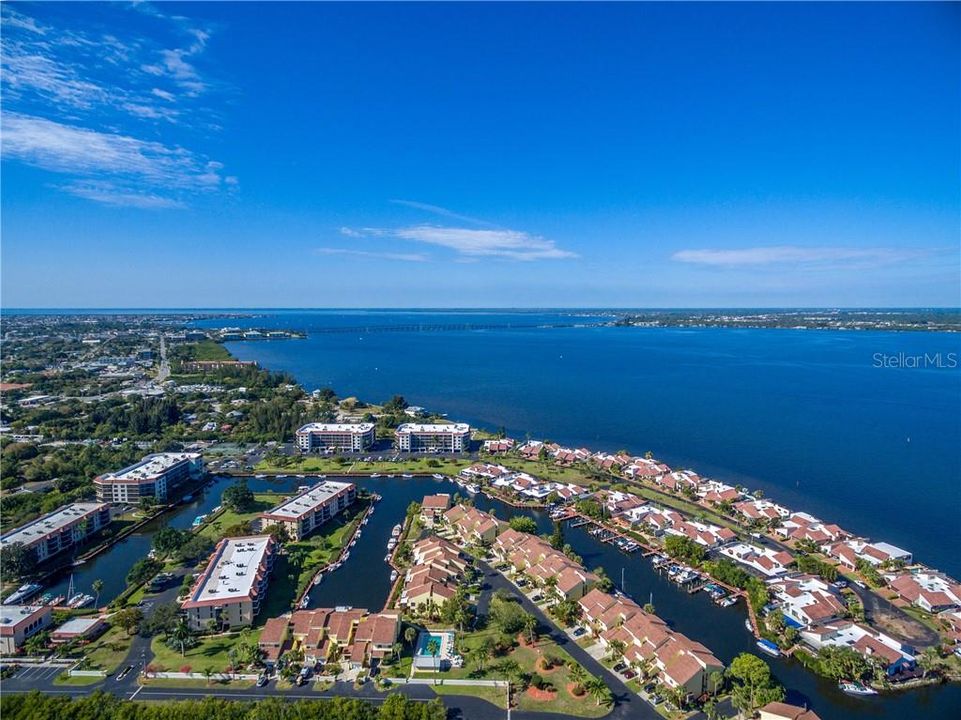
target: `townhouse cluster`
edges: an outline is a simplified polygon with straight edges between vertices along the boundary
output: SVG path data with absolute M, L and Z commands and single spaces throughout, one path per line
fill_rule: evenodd
M 367 610 L 347 607 L 296 610 L 289 614 L 267 620 L 259 639 L 259 645 L 269 669 L 273 669 L 284 652 L 291 650 L 303 653 L 305 663 L 314 667 L 335 662 L 345 662 L 352 670 L 366 666 L 372 667 L 393 651 L 393 646 L 398 640 L 401 624 L 400 616 L 393 612 L 371 613 Z
M 595 588 L 579 599 L 583 623 L 587 625 L 603 646 L 610 648 L 614 642 L 620 642 L 625 662 L 649 674 L 653 671 L 664 685 L 680 690 L 687 698 L 696 698 L 714 690 L 715 674 L 723 672 L 725 666 L 704 645 L 670 629 L 666 623 L 655 615 L 646 612 L 629 598 L 607 594 Z
M 687 537 L 699 545 L 709 548 L 713 548 L 734 540 L 737 536 L 728 528 L 723 528 L 715 525 L 687 519 L 677 511 L 649 503 L 635 495 L 618 491 L 604 491 L 596 496 L 609 511 L 614 522 L 627 528 L 643 527 L 656 536 L 674 535 Z
M 514 571 L 531 577 L 539 587 L 544 587 L 564 600 L 577 600 L 585 595 L 599 580 L 597 575 L 590 572 L 542 539 L 533 535 L 516 531 L 508 527 L 495 538 L 492 547 L 493 554 L 502 562 L 511 565 Z
M 458 584 L 463 578 L 469 563 L 453 543 L 435 536 L 430 536 L 419 541 L 412 546 L 412 563 L 405 573 L 403 588 L 398 602 L 400 606 L 417 613 L 424 608 L 439 608 L 456 594 Z
M 478 479 L 485 480 L 493 487 L 513 492 L 520 496 L 536 500 L 544 500 L 553 496 L 561 502 L 570 502 L 586 497 L 590 494 L 589 490 L 574 483 L 564 483 L 549 481 L 544 481 L 525 472 L 514 471 L 501 465 L 488 463 L 475 463 L 459 472 L 463 478 L 471 480 Z

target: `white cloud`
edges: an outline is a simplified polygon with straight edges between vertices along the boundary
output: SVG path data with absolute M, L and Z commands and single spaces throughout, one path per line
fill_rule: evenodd
M 56 62 L 49 57 L 22 43 L 9 40 L 5 36 L 0 47 L 0 62 L 3 72 L 3 82 L 9 92 L 17 96 L 26 90 L 31 90 L 56 103 L 83 109 L 105 102 L 108 97 L 107 92 L 97 84 L 83 79 L 70 67 Z
M 672 259 L 680 262 L 721 267 L 732 267 L 799 264 L 804 265 L 846 265 L 873 266 L 891 264 L 921 257 L 926 251 L 911 249 L 882 248 L 768 246 L 737 249 L 692 249 L 678 251 L 672 255 Z
M 427 255 L 416 253 L 398 253 L 366 251 L 344 248 L 322 247 L 315 249 L 315 253 L 323 255 L 337 255 L 385 259 L 412 262 L 424 262 L 429 259 Z
M 149 188 L 189 192 L 210 188 L 220 184 L 219 164 L 205 161 L 187 150 L 118 134 L 106 133 L 31 116 L 7 113 L 2 116 L 3 157 L 19 160 L 50 171 L 72 174 L 86 181 L 122 178 L 127 182 L 139 182 Z M 81 196 L 93 198 L 94 192 Z
M 26 30 L 39 35 L 46 35 L 47 29 L 37 24 L 35 20 L 16 11 L 11 9 L 9 4 L 2 5 L 2 22 L 8 28 L 12 27 Z
M 392 199 L 391 203 L 421 210 L 452 219 L 488 227 L 495 227 L 495 225 L 486 221 L 468 216 L 462 215 L 443 207 L 422 202 L 398 199 Z
M 153 88 L 150 93 L 155 96 L 165 100 L 169 102 L 173 102 L 176 100 L 176 96 L 172 93 L 158 88 Z
M 468 258 L 494 257 L 522 261 L 528 261 L 544 259 L 563 259 L 577 257 L 575 253 L 557 247 L 554 241 L 524 232 L 513 230 L 475 229 L 422 225 L 395 230 L 392 234 L 402 239 L 445 247 L 451 249 Z
M 60 187 L 61 190 L 82 198 L 103 204 L 124 207 L 132 207 L 144 209 L 157 209 L 180 208 L 185 207 L 184 203 L 175 199 L 154 194 L 145 193 L 129 188 L 106 182 L 74 182 Z

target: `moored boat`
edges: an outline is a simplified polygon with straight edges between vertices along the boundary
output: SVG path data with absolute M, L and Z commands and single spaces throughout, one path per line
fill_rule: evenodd
M 866 686 L 859 682 L 851 681 L 840 681 L 837 687 L 843 692 L 850 695 L 861 696 L 867 696 L 876 695 L 879 693 L 872 688 Z
M 16 604 L 21 603 L 36 594 L 42 590 L 42 585 L 35 583 L 26 583 L 18 588 L 15 592 L 8 596 L 3 602 L 3 604 Z
M 773 657 L 779 657 L 781 654 L 780 650 L 776 644 L 766 639 L 762 638 L 756 642 L 757 647 L 763 652 Z

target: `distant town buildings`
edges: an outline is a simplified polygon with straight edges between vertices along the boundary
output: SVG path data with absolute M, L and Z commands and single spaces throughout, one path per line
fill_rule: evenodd
M 353 483 L 330 481 L 323 481 L 308 488 L 260 515 L 261 529 L 277 523 L 284 526 L 292 540 L 300 540 L 344 510 L 356 501 L 356 487 Z
M 105 473 L 95 478 L 94 483 L 98 501 L 113 503 L 137 503 L 144 498 L 152 498 L 159 502 L 165 502 L 171 491 L 190 479 L 198 479 L 203 476 L 205 469 L 204 462 L 200 453 L 157 453 L 145 457 L 137 463 L 115 472 Z
M 399 425 L 395 433 L 397 449 L 404 452 L 460 453 L 469 450 L 470 432 L 470 426 L 465 423 L 439 424 L 426 424 L 407 423 Z
M 44 562 L 57 555 L 73 548 L 90 536 L 110 524 L 110 508 L 106 503 L 71 503 L 0 536 L 0 546 L 4 547 L 18 543 L 23 543 L 24 547 L 35 552 L 37 562 Z
M 38 606 L 16 605 L 0 605 L 0 655 L 12 655 L 18 652 L 26 640 L 51 624 L 52 620 L 52 607 L 46 605 Z
M 219 630 L 237 627 L 250 626 L 262 607 L 275 557 L 276 543 L 270 536 L 229 537 L 220 541 L 211 556 L 205 569 L 198 578 L 182 606 L 192 630 L 201 631 L 213 627 Z
M 251 367 L 256 367 L 257 363 L 253 361 L 223 360 L 210 360 L 206 361 L 185 361 L 182 365 L 183 372 L 188 373 L 198 373 L 212 370 Z
M 365 450 L 373 445 L 376 439 L 374 422 L 364 423 L 309 423 L 298 429 L 295 435 L 295 441 L 298 448 L 303 452 L 308 452 L 320 450 L 335 450 L 357 452 Z

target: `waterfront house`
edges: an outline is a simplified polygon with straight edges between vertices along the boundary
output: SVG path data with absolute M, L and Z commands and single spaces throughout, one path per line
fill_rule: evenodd
M 817 627 L 803 629 L 800 634 L 803 641 L 817 652 L 827 646 L 849 647 L 868 659 L 880 665 L 888 676 L 893 676 L 903 671 L 913 671 L 916 666 L 916 654 L 914 648 L 901 642 L 886 634 L 862 624 L 847 620 L 831 621 Z
M 775 577 L 788 573 L 788 566 L 794 562 L 794 557 L 788 552 L 746 543 L 732 543 L 718 550 L 720 554 L 753 570 L 766 577 Z
M 598 581 L 597 576 L 591 573 L 543 540 L 535 536 L 508 528 L 495 539 L 492 548 L 494 555 L 504 562 L 511 564 L 518 572 L 527 574 L 540 586 L 547 588 L 562 599 L 577 600 L 585 595 Z
M 502 523 L 491 515 L 472 507 L 459 505 L 453 507 L 444 514 L 445 521 L 454 530 L 464 543 L 492 543 L 502 526 L 506 527 L 506 523 Z
M 356 670 L 365 664 L 372 665 L 387 655 L 399 636 L 400 617 L 394 612 L 370 613 L 367 609 L 344 608 L 319 608 L 312 610 L 298 610 L 293 612 L 289 619 L 290 636 L 293 648 L 304 652 L 305 662 L 310 665 L 342 660 Z
M 738 502 L 733 505 L 734 510 L 749 521 L 769 522 L 778 522 L 792 514 L 790 510 L 767 499 L 756 499 Z
M 483 441 L 483 451 L 490 454 L 505 454 L 511 451 L 515 445 L 515 440 L 511 438 L 502 438 L 504 439 L 489 440 Z
M 846 612 L 845 603 L 833 585 L 814 575 L 799 574 L 774 580 L 768 583 L 786 620 L 792 621 L 799 626 L 813 626 L 842 618 Z
M 943 573 L 929 570 L 903 573 L 893 577 L 889 584 L 892 589 L 897 592 L 900 598 L 929 612 L 938 613 L 943 611 L 961 607 L 961 584 Z
M 823 547 L 824 552 L 830 556 L 836 558 L 841 564 L 850 569 L 855 569 L 858 560 L 862 560 L 873 566 L 878 566 L 884 563 L 893 562 L 899 562 L 906 565 L 912 563 L 912 556 L 910 552 L 885 542 L 870 542 L 864 539 L 850 539 L 844 541 L 827 545 Z

